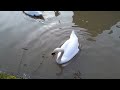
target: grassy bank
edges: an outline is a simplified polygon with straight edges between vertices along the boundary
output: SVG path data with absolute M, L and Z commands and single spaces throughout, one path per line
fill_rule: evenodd
M 21 79 L 13 75 L 11 75 L 4 73 L 0 73 L 0 79 Z

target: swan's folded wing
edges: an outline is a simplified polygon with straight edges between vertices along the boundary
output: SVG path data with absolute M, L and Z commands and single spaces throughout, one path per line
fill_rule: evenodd
M 75 41 L 73 41 L 69 43 L 68 44 L 66 48 L 65 49 L 65 53 L 64 51 L 63 57 L 67 58 L 69 60 L 73 58 L 78 52 L 79 51 L 78 47 L 78 43 L 75 39 Z
M 63 49 L 67 48 L 69 44 L 69 40 L 68 40 L 60 47 Z

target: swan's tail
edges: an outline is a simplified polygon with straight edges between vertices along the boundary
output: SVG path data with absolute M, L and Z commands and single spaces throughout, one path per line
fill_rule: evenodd
M 77 37 L 74 30 L 73 30 L 70 36 L 70 38 L 77 38 Z

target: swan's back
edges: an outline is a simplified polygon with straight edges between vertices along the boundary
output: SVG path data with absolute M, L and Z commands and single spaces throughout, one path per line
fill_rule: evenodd
M 78 39 L 74 31 L 73 30 L 70 36 L 70 39 L 65 42 L 61 47 L 63 50 L 64 48 L 64 53 L 61 59 L 61 63 L 65 63 L 72 59 L 79 51 L 79 47 L 78 49 L 79 44 Z M 59 52 L 58 57 L 60 54 Z

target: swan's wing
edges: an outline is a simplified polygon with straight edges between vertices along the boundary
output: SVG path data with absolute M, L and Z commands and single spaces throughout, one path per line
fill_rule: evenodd
M 67 48 L 69 44 L 69 40 L 70 42 L 69 38 L 61 47 L 63 49 Z
M 61 60 L 64 62 L 64 61 L 68 61 L 74 57 L 78 52 L 79 51 L 78 44 L 78 40 L 73 40 L 69 41 L 64 49 L 64 51 L 65 51 Z
M 79 47 L 78 49 L 79 44 L 77 36 L 76 36 L 74 31 L 73 30 L 70 36 L 70 39 L 65 42 L 61 47 L 63 50 L 64 48 L 64 53 L 61 59 L 61 63 L 65 63 L 72 59 L 79 51 Z M 59 55 L 62 53 L 58 53 L 58 58 L 59 56 Z

